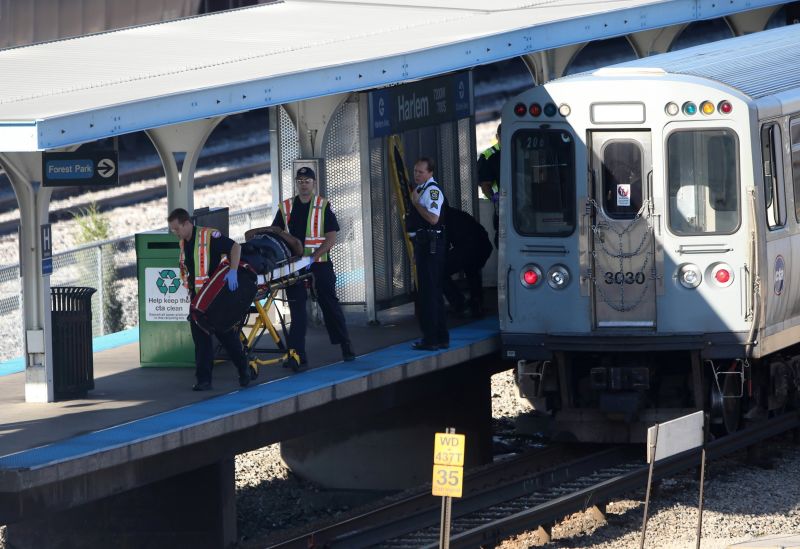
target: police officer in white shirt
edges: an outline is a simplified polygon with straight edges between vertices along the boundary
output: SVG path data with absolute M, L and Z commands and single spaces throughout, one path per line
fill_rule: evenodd
M 409 192 L 412 206 L 407 223 L 410 232 L 414 233 L 414 250 L 418 279 L 419 319 L 423 338 L 412 345 L 413 349 L 430 351 L 449 347 L 449 335 L 446 324 L 446 317 L 443 298 L 443 283 L 446 261 L 446 244 L 445 225 L 446 199 L 441 188 L 433 178 L 434 164 L 430 158 L 422 157 L 414 164 L 414 180 L 416 184 Z

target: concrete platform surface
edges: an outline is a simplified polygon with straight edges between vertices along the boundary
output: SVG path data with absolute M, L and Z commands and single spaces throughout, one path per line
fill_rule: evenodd
M 137 343 L 94 353 L 95 387 L 86 398 L 44 404 L 24 402 L 25 373 L 18 373 L 0 377 L 0 457 L 161 413 L 239 390 L 235 368 L 229 362 L 215 367 L 212 391 L 194 392 L 190 390 L 194 382 L 193 368 L 140 368 L 139 363 L 139 349 Z M 363 355 L 405 341 L 411 342 L 420 335 L 412 306 L 408 305 L 380 313 L 380 326 L 367 326 L 364 314 L 348 313 L 348 325 L 356 354 Z M 324 327 L 309 328 L 307 343 L 310 370 L 341 361 L 340 347 L 330 344 Z M 291 370 L 275 365 L 261 368 L 259 377 L 254 383 L 259 384 L 295 375 Z M 470 320 L 449 318 L 450 326 L 463 325 Z

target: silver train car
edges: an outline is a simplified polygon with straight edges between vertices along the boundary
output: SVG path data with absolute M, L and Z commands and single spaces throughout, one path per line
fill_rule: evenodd
M 498 293 L 503 357 L 516 361 L 520 389 L 540 411 L 553 415 L 556 433 L 582 441 L 637 442 L 645 439 L 646 426 L 702 408 L 709 412 L 715 429 L 725 432 L 796 404 L 800 382 L 800 41 L 800 24 L 647 58 L 549 82 L 510 99 L 502 111 L 500 226 Z

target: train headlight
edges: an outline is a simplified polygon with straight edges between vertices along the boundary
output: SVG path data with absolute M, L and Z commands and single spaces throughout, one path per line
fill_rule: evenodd
M 682 110 L 684 114 L 689 115 L 693 115 L 697 113 L 697 107 L 695 103 L 691 102 L 685 102 L 682 107 Z
M 673 102 L 669 102 L 665 107 L 665 111 L 668 115 L 673 116 L 677 115 L 679 112 L 679 108 L 677 104 Z
M 700 106 L 700 108 L 701 112 L 705 115 L 710 115 L 714 113 L 715 112 L 715 108 L 714 104 L 709 101 L 703 101 Z
M 557 109 L 555 105 L 552 103 L 547 103 L 544 108 L 544 114 L 549 117 L 553 117 L 557 113 Z
M 713 280 L 714 284 L 719 287 L 728 287 L 733 283 L 734 277 L 734 271 L 727 263 L 718 263 L 710 266 L 710 279 Z
M 569 284 L 570 278 L 569 272 L 565 266 L 561 265 L 555 265 L 550 268 L 547 274 L 547 282 L 550 287 L 557 290 L 564 289 Z
M 719 102 L 717 109 L 718 108 L 719 113 L 725 114 L 729 114 L 731 113 L 733 108 L 731 103 L 726 100 Z
M 702 274 L 699 268 L 693 264 L 684 264 L 679 268 L 677 277 L 682 286 L 689 289 L 693 289 L 699 286 L 702 280 Z
M 520 276 L 521 283 L 524 287 L 529 288 L 537 287 L 542 279 L 542 270 L 538 265 L 532 264 L 528 264 L 523 267 Z
M 526 106 L 522 103 L 517 103 L 514 107 L 514 113 L 518 116 L 520 117 L 524 115 L 527 111 Z
M 539 117 L 542 113 L 542 108 L 540 104 L 536 103 L 532 103 L 529 107 L 529 112 L 531 116 L 535 117 Z
M 567 104 L 561 104 L 558 109 L 559 114 L 563 117 L 565 117 L 569 116 L 571 112 L 571 107 Z

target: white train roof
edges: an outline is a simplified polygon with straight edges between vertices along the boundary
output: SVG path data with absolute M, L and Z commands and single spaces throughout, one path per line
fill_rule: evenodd
M 615 65 L 609 68 L 614 69 L 636 68 L 660 69 L 667 73 L 689 75 L 706 78 L 723 83 L 754 99 L 772 96 L 800 88 L 800 24 L 719 41 Z

